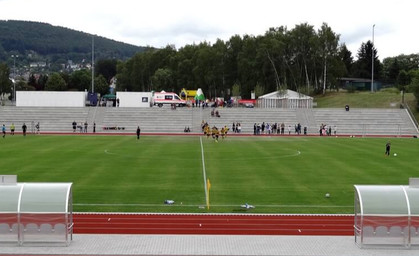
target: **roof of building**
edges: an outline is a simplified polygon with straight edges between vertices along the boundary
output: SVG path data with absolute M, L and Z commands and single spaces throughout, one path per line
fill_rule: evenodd
M 304 94 L 291 90 L 288 89 L 284 91 L 277 91 L 267 94 L 258 97 L 258 98 L 270 99 L 313 99 L 313 98 Z

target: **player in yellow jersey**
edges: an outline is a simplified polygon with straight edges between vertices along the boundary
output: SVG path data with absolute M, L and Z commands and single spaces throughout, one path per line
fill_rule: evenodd
M 226 134 L 225 127 L 222 127 L 220 131 L 221 138 L 224 139 Z
M 212 131 L 212 135 L 216 143 L 217 142 L 218 144 L 219 133 L 220 135 L 218 128 L 214 126 Z
M 211 133 L 209 125 L 207 125 L 204 130 L 204 134 L 208 135 L 207 136 L 208 139 L 211 135 Z
M 227 136 L 229 129 L 226 125 L 224 128 L 225 133 L 225 137 L 227 137 Z

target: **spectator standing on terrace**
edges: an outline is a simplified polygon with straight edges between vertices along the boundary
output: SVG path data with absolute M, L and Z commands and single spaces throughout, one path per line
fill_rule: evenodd
M 137 139 L 138 141 L 140 139 L 140 135 L 141 131 L 140 127 L 138 126 L 136 131 Z
M 36 133 L 39 134 L 40 134 L 40 126 L 39 122 L 38 122 L 35 127 L 36 129 Z
M 23 136 L 26 136 L 27 127 L 25 123 L 24 122 L 22 126 Z
M 12 123 L 10 127 L 11 135 L 14 135 L 15 127 L 14 123 Z
M 93 133 L 97 132 L 96 131 L 96 123 L 94 121 L 93 128 Z
M 72 124 L 73 130 L 73 132 L 75 132 L 77 127 L 77 124 L 74 120 Z
M 6 128 L 4 123 L 2 127 L 3 138 L 5 138 L 6 132 Z
M 84 133 L 87 133 L 88 124 L 86 120 L 84 123 Z
M 391 144 L 389 140 L 386 144 L 386 150 L 385 155 L 389 156 L 390 154 L 390 150 Z

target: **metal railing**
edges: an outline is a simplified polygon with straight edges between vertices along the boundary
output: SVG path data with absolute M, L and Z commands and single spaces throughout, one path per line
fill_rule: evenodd
M 417 130 L 419 127 L 418 122 L 413 114 L 413 113 L 408 105 L 409 104 L 404 103 L 401 103 L 401 106 L 406 109 L 408 113 L 416 128 Z

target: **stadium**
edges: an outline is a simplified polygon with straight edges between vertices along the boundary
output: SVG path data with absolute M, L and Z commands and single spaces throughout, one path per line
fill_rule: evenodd
M 43 215 L 45 223 L 36 215 L 44 209 L 39 201 L 33 200 L 40 210 L 32 212 L 30 216 L 18 216 L 24 222 L 22 244 L 42 241 L 42 235 L 70 246 L 13 246 L 16 232 L 7 220 L 11 213 L 3 208 L 0 235 L 9 246 L 2 246 L 1 255 L 66 254 L 162 255 L 373 255 L 377 250 L 360 250 L 354 242 L 356 202 L 354 185 L 408 185 L 410 177 L 416 177 L 417 156 L 417 127 L 406 109 L 315 108 L 218 108 L 220 117 L 211 116 L 212 108 L 185 107 L 173 109 L 168 106 L 145 108 L 132 107 L 16 106 L 2 106 L 0 110 L 0 119 L 8 128 L 0 148 L 2 176 L 17 175 L 17 183 L 43 183 L 72 184 L 63 200 L 72 207 L 60 214 L 66 216 L 71 215 L 69 232 L 63 232 L 65 239 L 59 236 L 53 222 Z M 394 237 L 396 251 L 379 251 L 381 255 L 413 255 L 414 250 L 399 250 L 406 246 L 406 233 L 400 232 Z M 202 123 L 218 127 L 227 126 L 230 130 L 225 138 L 220 138 L 217 144 L 211 136 L 203 136 Z M 263 130 L 255 134 L 255 124 L 285 124 L 285 133 Z M 417 227 L 409 235 L 409 247 L 416 245 Z M 332 127 L 332 132 L 323 135 L 319 129 L 325 125 Z M 233 132 L 232 123 L 241 123 L 241 132 Z M 391 141 L 391 155 L 385 155 L 385 144 Z M 305 133 L 296 131 L 297 124 L 307 128 Z M 15 134 L 11 136 L 9 128 L 12 123 L 16 126 Z M 27 136 L 23 135 L 21 125 L 27 124 Z M 187 243 L 195 243 L 194 249 L 184 248 Z M 136 136 L 136 128 L 141 126 L 141 136 Z M 31 231 L 27 226 L 34 223 L 38 225 Z M 409 214 L 409 226 L 416 223 Z M 342 253 L 342 248 L 348 248 L 347 254 Z M 42 193 L 35 188 L 33 194 Z M 383 234 L 390 235 L 386 228 Z M 184 132 L 187 126 L 191 132 Z M 0 197 L 7 202 L 7 196 Z

